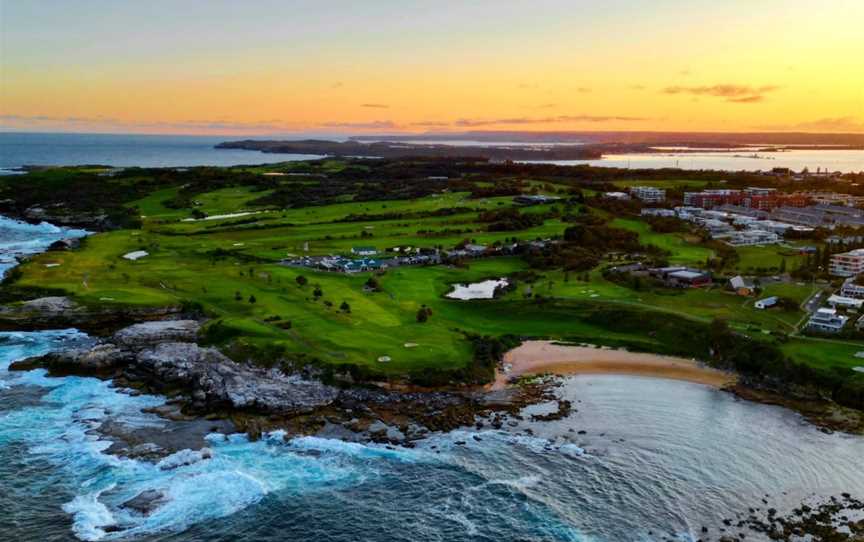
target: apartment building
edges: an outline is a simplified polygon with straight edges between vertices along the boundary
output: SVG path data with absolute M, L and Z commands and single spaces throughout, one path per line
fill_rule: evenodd
M 646 203 L 657 203 L 665 201 L 666 193 L 665 189 L 661 189 L 653 187 L 643 186 L 633 186 L 629 191 L 631 196 L 640 200 Z
M 846 277 L 852 277 L 864 272 L 864 249 L 857 249 L 848 252 L 832 255 L 830 262 L 829 273 L 835 276 Z

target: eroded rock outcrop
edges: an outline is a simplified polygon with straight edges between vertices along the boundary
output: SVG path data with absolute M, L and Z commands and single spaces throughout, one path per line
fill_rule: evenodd
M 172 342 L 159 344 L 138 353 L 129 371 L 133 377 L 142 377 L 168 385 L 184 386 L 190 388 L 195 406 L 216 406 L 223 405 L 227 408 L 273 413 L 310 411 L 333 402 L 338 396 L 338 390 L 315 380 L 305 379 L 296 375 L 286 375 L 275 368 L 268 370 L 239 364 L 229 359 L 214 348 L 203 348 L 193 343 Z
M 156 307 L 140 307 L 107 305 L 91 306 L 78 303 L 69 297 L 59 296 L 49 296 L 18 303 L 0 306 L 0 330 L 12 331 L 19 330 L 34 330 L 76 328 L 91 334 L 104 335 L 109 334 L 133 322 L 144 322 L 162 320 L 173 315 L 179 315 L 183 309 L 178 306 Z
M 112 342 L 123 347 L 137 349 L 163 342 L 195 342 L 201 324 L 194 320 L 164 320 L 135 324 L 122 329 L 113 335 Z
M 179 392 L 189 396 L 189 406 L 195 411 L 235 410 L 269 414 L 283 414 L 307 412 L 333 403 L 339 395 L 339 390 L 315 380 L 296 375 L 287 375 L 277 369 L 264 369 L 234 362 L 214 348 L 202 347 L 192 342 L 184 342 L 171 339 L 193 339 L 198 332 L 198 322 L 182 320 L 138 324 L 122 329 L 114 335 L 110 342 L 102 342 L 90 348 L 73 348 L 17 362 L 10 369 L 24 370 L 39 366 L 48 368 L 53 374 L 78 374 L 111 376 L 122 376 L 126 381 L 140 383 L 154 391 L 168 393 Z

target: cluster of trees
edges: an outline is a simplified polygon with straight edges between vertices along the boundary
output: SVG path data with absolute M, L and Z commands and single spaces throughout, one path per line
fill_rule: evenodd
M 605 253 L 611 251 L 641 251 L 638 234 L 632 231 L 603 225 L 595 225 L 577 224 L 564 230 L 564 237 L 565 241 L 596 252 Z
M 563 242 L 548 243 L 541 247 L 533 247 L 525 251 L 524 258 L 531 267 L 541 269 L 561 268 L 570 272 L 581 272 L 588 271 L 599 265 L 604 255 L 612 251 L 634 252 L 647 250 L 639 244 L 638 234 L 632 231 L 611 227 L 604 224 L 594 225 L 593 215 L 585 215 L 585 222 L 567 228 L 564 233 Z
M 650 226 L 653 232 L 660 233 L 681 233 L 689 231 L 690 227 L 688 223 L 676 217 L 649 217 L 645 220 Z
M 449 216 L 477 211 L 477 209 L 465 206 L 443 208 L 429 211 L 403 212 L 360 213 L 353 213 L 333 222 L 359 222 L 382 221 L 436 217 Z
M 587 248 L 582 247 L 572 243 L 555 243 L 526 250 L 523 256 L 530 267 L 537 269 L 551 269 L 560 268 L 566 271 L 577 272 L 589 271 L 600 263 L 602 255 Z
M 714 252 L 714 257 L 707 257 L 705 264 L 707 269 L 719 271 L 723 269 L 735 266 L 740 259 L 739 253 L 731 246 L 721 241 L 715 240 L 707 240 L 702 245 L 710 249 Z
M 517 208 L 510 208 L 492 210 L 481 212 L 478 217 L 479 222 L 488 223 L 487 231 L 491 232 L 512 231 L 523 230 L 542 225 L 545 219 L 551 216 L 547 213 L 521 213 Z

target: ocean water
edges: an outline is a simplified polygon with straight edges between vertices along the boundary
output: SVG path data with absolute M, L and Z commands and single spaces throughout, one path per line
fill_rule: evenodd
M 241 138 L 236 136 L 182 136 L 115 134 L 60 134 L 0 132 L 0 175 L 25 165 L 81 165 L 96 164 L 123 167 L 178 167 L 202 165 L 221 166 L 271 163 L 322 158 L 316 155 L 267 154 L 255 151 L 212 148 L 219 142 Z M 853 172 L 864 172 L 864 150 L 802 150 L 794 149 L 773 153 L 759 153 L 755 159 L 751 150 L 742 149 L 729 152 L 682 153 L 673 151 L 654 154 L 611 155 L 600 160 L 579 161 L 573 160 L 542 162 L 563 165 L 587 164 L 600 167 L 708 169 L 735 171 L 769 170 L 775 167 L 789 167 L 798 172 L 806 167 L 813 171 L 820 168 L 832 171 Z M 511 142 L 445 140 L 426 142 L 459 146 L 469 145 L 498 146 L 527 145 Z M 532 145 L 546 147 L 571 143 L 546 142 Z M 315 136 L 333 140 L 342 140 L 343 136 Z M 273 139 L 274 136 L 262 136 L 261 139 Z
M 806 168 L 815 173 L 817 169 L 847 173 L 854 172 L 864 172 L 864 150 L 834 150 L 828 149 L 810 150 L 790 149 L 780 152 L 763 152 L 755 154 L 751 151 L 713 152 L 667 152 L 651 154 L 632 154 L 610 155 L 600 160 L 576 160 L 542 161 L 533 163 L 551 163 L 559 165 L 589 165 L 599 167 L 607 167 L 643 169 L 678 168 L 688 170 L 759 171 L 769 171 L 776 167 L 790 168 L 797 173 Z
M 32 224 L 7 218 L 0 215 L 0 277 L 1 279 L 7 270 L 17 265 L 17 257 L 35 254 L 43 251 L 52 243 L 62 239 L 84 237 L 89 233 L 83 230 L 60 227 L 44 222 L 37 224 Z
M 211 166 L 225 166 L 272 163 L 321 158 L 316 155 L 267 154 L 259 152 L 231 149 L 215 149 L 214 145 L 224 141 L 239 138 L 228 136 L 188 136 L 113 134 L 65 134 L 0 132 L 0 173 L 27 165 L 89 165 L 94 164 L 121 167 L 178 167 L 206 165 Z
M 573 400 L 579 412 L 567 419 L 545 424 L 524 423 L 507 431 L 461 431 L 433 436 L 412 449 L 310 437 L 287 439 L 278 431 L 255 443 L 243 436 L 214 434 L 208 437 L 213 456 L 206 460 L 191 452 L 180 452 L 156 464 L 117 458 L 104 452 L 108 444 L 90 431 L 109 420 L 136 427 L 169 423 L 139 410 L 163 403 L 162 397 L 131 395 L 95 378 L 49 378 L 40 370 L 9 374 L 9 361 L 88 339 L 73 329 L 49 332 L 0 334 L 0 530 L 11 540 L 279 541 L 284 540 L 380 541 L 399 540 L 546 540 L 603 542 L 699 539 L 703 524 L 717 533 L 723 519 L 741 514 L 768 494 L 772 506 L 787 510 L 814 494 L 864 493 L 864 438 L 823 434 L 787 410 L 739 401 L 727 394 L 696 384 L 635 377 L 594 376 L 569 379 L 559 393 Z M 152 488 L 169 496 L 166 504 L 147 517 L 120 507 L 124 501 Z M 520 433 L 529 427 L 534 435 Z

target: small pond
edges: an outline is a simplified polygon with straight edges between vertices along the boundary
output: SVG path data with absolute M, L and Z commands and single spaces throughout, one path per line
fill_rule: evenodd
M 506 286 L 509 282 L 504 278 L 499 279 L 491 279 L 480 282 L 467 284 L 453 284 L 453 290 L 445 296 L 452 299 L 466 300 L 479 299 L 492 299 L 496 288 L 500 286 Z

